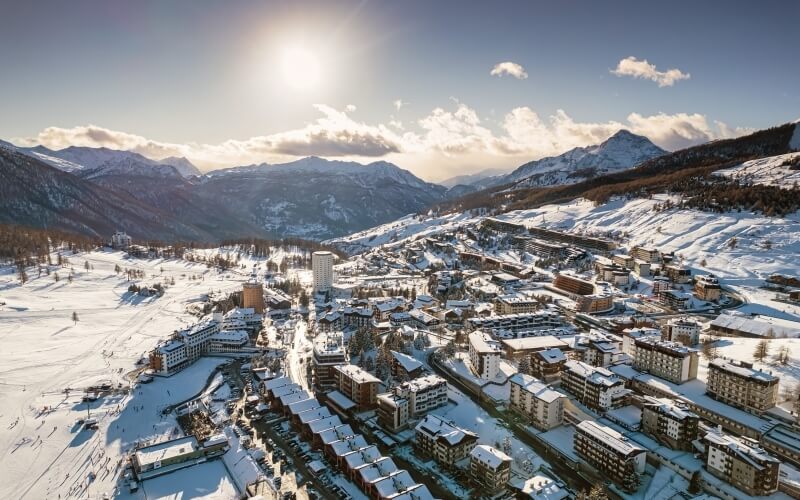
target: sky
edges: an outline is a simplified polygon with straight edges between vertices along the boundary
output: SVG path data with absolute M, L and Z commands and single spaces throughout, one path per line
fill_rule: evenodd
M 795 20 L 800 19 L 800 1 L 735 2 L 515 1 L 293 1 L 117 0 L 20 2 L 0 0 L 0 138 L 25 146 L 41 144 L 56 150 L 72 145 L 132 150 L 150 157 L 186 156 L 203 170 L 265 162 L 279 163 L 311 155 L 362 162 L 390 161 L 432 182 L 493 167 L 509 170 L 525 162 L 603 141 L 622 127 L 646 136 L 665 149 L 673 150 L 799 119 L 800 115 L 800 70 Z

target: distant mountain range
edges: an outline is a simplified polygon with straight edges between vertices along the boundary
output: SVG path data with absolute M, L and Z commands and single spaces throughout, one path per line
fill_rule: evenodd
M 435 207 L 462 206 L 474 191 L 479 198 L 510 190 L 525 197 L 536 196 L 546 199 L 576 195 L 596 185 L 608 185 L 614 178 L 629 179 L 645 165 L 660 169 L 664 158 L 691 159 L 694 154 L 667 153 L 646 138 L 622 130 L 599 145 L 572 149 L 561 155 L 529 162 L 504 175 L 491 170 L 451 179 L 440 185 L 424 181 L 391 163 L 379 161 L 367 165 L 310 157 L 284 164 L 260 164 L 217 170 L 203 174 L 185 158 L 172 158 L 156 161 L 135 153 L 104 148 L 71 147 L 56 151 L 44 147 L 20 148 L 0 140 L 0 223 L 22 224 L 37 227 L 53 227 L 105 238 L 115 230 L 124 230 L 139 239 L 215 241 L 246 236 L 328 239 L 356 232 Z M 737 157 L 738 143 L 749 149 L 754 140 L 723 143 L 713 149 L 723 156 Z M 530 187 L 547 187 L 554 192 L 529 195 Z M 769 151 L 785 151 L 787 147 L 782 138 Z

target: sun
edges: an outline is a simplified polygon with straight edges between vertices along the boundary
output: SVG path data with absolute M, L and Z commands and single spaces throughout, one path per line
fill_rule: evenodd
M 297 90 L 305 90 L 317 87 L 319 84 L 321 73 L 321 66 L 320 61 L 316 54 L 304 47 L 300 46 L 291 46 L 286 48 L 282 51 L 280 63 L 280 68 L 284 81 L 291 87 Z

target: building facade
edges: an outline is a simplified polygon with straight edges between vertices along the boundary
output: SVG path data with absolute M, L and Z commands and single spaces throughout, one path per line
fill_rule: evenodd
M 376 405 L 376 399 L 380 383 L 379 379 L 363 369 L 355 365 L 350 364 L 334 366 L 334 375 L 339 392 L 343 394 L 357 405 L 360 411 L 374 408 Z
M 623 406 L 627 403 L 630 392 L 625 386 L 623 380 L 605 368 L 592 366 L 577 360 L 566 361 L 562 376 L 561 388 L 573 395 L 577 400 L 591 409 L 602 413 Z
M 313 288 L 315 293 L 326 292 L 330 291 L 333 285 L 334 278 L 333 275 L 333 267 L 334 257 L 332 253 L 328 251 L 317 251 L 312 254 L 312 264 Z
M 479 331 L 475 331 L 469 334 L 469 355 L 471 366 L 476 375 L 483 380 L 493 380 L 499 371 L 499 367 L 502 351 L 500 343 L 492 339 L 489 335 Z
M 477 443 L 478 435 L 457 426 L 452 422 L 443 419 L 436 415 L 428 414 L 415 426 L 415 449 L 424 456 L 435 458 L 437 463 L 447 468 L 453 467 L 456 462 L 468 456 Z
M 665 340 L 655 337 L 644 337 L 634 340 L 633 367 L 638 370 L 649 373 L 674 383 L 679 384 L 696 378 L 699 364 L 699 356 L 697 351 L 680 343 Z
M 704 438 L 706 467 L 709 472 L 749 495 L 756 496 L 762 496 L 769 495 L 777 491 L 780 466 L 780 461 L 759 448 L 754 441 L 723 434 L 720 430 L 712 430 L 705 434 Z
M 506 490 L 506 485 L 510 479 L 510 471 L 512 459 L 507 455 L 501 451 L 487 445 L 477 445 L 470 451 L 470 473 L 472 478 L 481 488 L 485 492 L 491 495 L 496 495 L 501 493 Z
M 577 425 L 574 441 L 574 451 L 583 460 L 626 491 L 632 492 L 638 489 L 639 481 L 638 476 L 644 472 L 646 463 L 646 450 L 627 440 L 623 435 L 611 428 L 586 419 Z
M 700 333 L 702 326 L 699 322 L 684 318 L 673 318 L 668 321 L 663 330 L 663 339 L 674 342 L 678 342 L 687 346 L 693 346 L 699 344 L 700 340 Z
M 661 399 L 645 396 L 642 407 L 641 424 L 642 431 L 675 450 L 693 451 L 693 441 L 698 438 L 699 426 L 699 416 L 688 409 L 685 404 L 665 398 Z
M 526 417 L 533 426 L 541 430 L 548 430 L 563 423 L 564 403 L 567 397 L 531 376 L 526 374 L 517 373 L 510 378 L 510 394 L 509 407 L 513 410 Z
M 779 378 L 769 373 L 759 370 L 753 369 L 752 363 L 716 358 L 709 362 L 706 394 L 717 400 L 749 412 L 760 415 L 776 405 L 778 393 Z

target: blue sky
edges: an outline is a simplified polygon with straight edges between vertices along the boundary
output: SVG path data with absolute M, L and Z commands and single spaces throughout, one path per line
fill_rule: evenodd
M 795 22 L 800 16 L 799 2 L 561 2 L 349 1 L 323 2 L 195 1 L 147 1 L 5 2 L 0 19 L 0 99 L 3 109 L 0 137 L 21 144 L 43 143 L 56 149 L 71 144 L 132 149 L 154 157 L 185 155 L 205 169 L 264 161 L 279 162 L 310 154 L 361 161 L 388 160 L 432 180 L 491 167 L 511 168 L 529 160 L 600 141 L 622 127 L 644 134 L 670 150 L 800 118 L 800 73 Z M 497 63 L 517 64 L 526 75 L 490 74 Z M 623 71 L 614 72 L 622 59 L 635 58 Z

